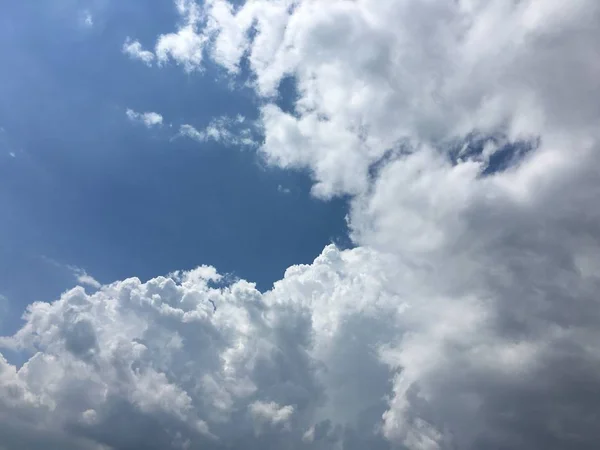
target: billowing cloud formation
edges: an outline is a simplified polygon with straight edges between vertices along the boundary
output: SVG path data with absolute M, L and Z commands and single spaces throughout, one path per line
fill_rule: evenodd
M 176 48 L 187 48 L 190 41 L 203 41 L 197 52 L 178 50 L 176 61 L 186 67 L 200 67 L 204 52 L 234 75 L 245 58 L 255 78 L 256 92 L 267 100 L 275 95 L 282 78 L 291 77 L 297 82 L 298 96 L 292 115 L 268 102 L 261 108 L 266 141 L 262 150 L 272 163 L 285 167 L 311 168 L 316 180 L 315 193 L 325 197 L 345 193 L 358 194 L 368 189 L 370 168 L 391 152 L 426 141 L 442 147 L 473 132 L 500 135 L 509 140 L 536 138 L 558 128 L 585 134 L 594 130 L 599 111 L 594 95 L 600 89 L 597 42 L 600 35 L 597 26 L 600 6 L 592 0 L 577 0 L 566 5 L 556 2 L 459 1 L 426 0 L 338 1 L 255 0 L 236 6 L 225 0 L 210 0 L 201 8 L 188 0 L 176 2 L 183 23 L 172 36 L 184 36 L 192 28 L 195 38 L 179 39 Z M 160 36 L 156 45 L 160 47 L 166 36 Z
M 337 367 L 325 367 L 321 361 L 334 358 L 346 345 L 331 338 L 360 319 L 357 310 L 376 310 L 381 306 L 366 303 L 371 295 L 378 295 L 379 279 L 350 267 L 369 261 L 374 272 L 379 265 L 377 256 L 358 249 L 345 255 L 330 246 L 313 266 L 293 267 L 272 292 L 262 295 L 248 282 L 239 281 L 225 287 L 214 269 L 207 267 L 141 283 L 137 278 L 115 283 L 90 296 L 77 287 L 52 304 L 36 303 L 28 309 L 25 326 L 12 337 L 4 340 L 3 345 L 37 352 L 18 372 L 4 361 L 1 388 L 11 395 L 2 395 L 1 421 L 14 429 L 24 429 L 30 434 L 63 433 L 117 448 L 163 448 L 167 447 L 216 448 L 260 448 L 262 442 L 301 441 L 303 434 L 315 425 L 323 429 L 327 439 L 343 440 L 339 426 L 352 423 L 367 405 L 360 402 L 347 410 L 341 408 L 339 417 L 332 416 L 346 400 L 346 396 L 361 382 L 368 388 L 367 374 L 377 368 L 356 366 L 357 361 L 345 361 L 343 354 Z M 368 294 L 357 303 L 343 291 L 343 278 L 353 283 L 357 294 Z M 366 363 L 377 360 L 374 348 L 355 342 Z M 347 387 L 341 382 L 347 370 L 356 372 Z M 383 399 L 377 397 L 374 404 L 384 408 Z M 379 397 L 386 391 L 378 385 Z M 328 402 L 325 391 L 332 393 Z
M 164 54 L 188 70 L 199 69 L 206 56 L 236 75 L 245 57 L 262 100 L 263 154 L 274 165 L 311 170 L 316 196 L 352 195 L 349 223 L 357 248 L 343 251 L 329 245 L 311 265 L 291 267 L 270 292 L 260 293 L 248 281 L 227 282 L 208 266 L 145 282 L 135 279 L 112 283 L 90 296 L 78 287 L 51 304 L 37 303 L 29 307 L 22 330 L 2 341 L 4 346 L 31 350 L 33 355 L 20 369 L 0 360 L 0 435 L 5 448 L 144 448 L 488 450 L 595 449 L 600 441 L 600 352 L 596 343 L 600 338 L 600 214 L 596 206 L 600 193 L 600 106 L 596 100 L 600 87 L 600 4 L 592 0 L 522 2 L 464 0 L 250 1 L 236 7 L 224 0 L 208 1 L 202 6 L 183 0 L 177 2 L 183 25 L 163 43 Z M 295 79 L 298 93 L 293 111 L 283 111 L 271 101 L 284 77 Z

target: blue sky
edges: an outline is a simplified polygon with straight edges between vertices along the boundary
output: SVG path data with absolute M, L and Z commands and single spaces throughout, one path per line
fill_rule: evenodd
M 347 244 L 344 200 L 321 201 L 309 196 L 310 182 L 306 174 L 265 167 L 252 149 L 241 150 L 210 141 L 202 144 L 186 138 L 173 139 L 177 124 L 189 123 L 200 128 L 207 125 L 213 117 L 242 115 L 255 120 L 259 101 L 250 89 L 231 89 L 223 71 L 209 65 L 203 73 L 188 74 L 172 64 L 152 69 L 131 60 L 120 51 L 127 35 L 143 41 L 169 30 L 176 18 L 171 2 L 138 1 L 134 2 L 97 2 L 85 10 L 75 2 L 6 2 L 0 21 L 0 52 L 3 62 L 0 80 L 0 204 L 4 219 L 0 223 L 0 293 L 8 299 L 9 309 L 2 326 L 6 333 L 17 328 L 24 306 L 34 301 L 53 299 L 76 282 L 71 266 L 81 268 L 103 283 L 132 276 L 146 278 L 207 263 L 222 271 L 255 281 L 260 289 L 265 290 L 292 264 L 310 262 L 331 241 Z M 150 129 L 127 120 L 125 110 L 156 111 L 175 126 Z M 292 92 L 288 84 L 279 101 L 284 106 Z M 84 23 L 88 12 L 94 25 Z

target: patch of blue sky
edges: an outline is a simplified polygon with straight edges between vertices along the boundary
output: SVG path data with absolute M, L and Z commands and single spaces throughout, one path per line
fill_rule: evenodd
M 212 264 L 220 271 L 255 281 L 260 289 L 267 290 L 289 265 L 311 261 L 331 240 L 349 246 L 345 221 L 346 205 L 343 199 L 327 203 L 311 198 L 308 174 L 265 168 L 255 153 L 209 140 L 201 143 L 185 138 L 172 139 L 182 123 L 203 129 L 216 117 L 242 115 L 253 121 L 258 115 L 258 102 L 249 89 L 230 89 L 226 74 L 209 65 L 203 73 L 187 73 L 172 63 L 154 69 L 129 59 L 121 50 L 127 35 L 150 47 L 158 33 L 170 31 L 176 18 L 172 3 L 146 0 L 135 2 L 89 2 L 93 6 L 84 11 L 74 2 L 9 2 L 0 18 L 0 53 L 4 64 L 0 76 L 0 127 L 4 128 L 0 159 L 0 209 L 4 218 L 0 223 L 0 291 L 9 307 L 0 326 L 1 335 L 15 331 L 24 306 L 36 300 L 49 301 L 76 283 L 71 266 L 81 267 L 103 283 L 135 275 L 143 279 L 203 264 Z M 164 124 L 150 129 L 127 119 L 126 109 L 142 112 L 155 111 L 163 116 Z M 285 103 L 294 91 L 284 87 L 280 101 Z
M 463 160 L 473 159 L 483 163 L 481 175 L 486 176 L 509 169 L 517 164 L 532 150 L 536 148 L 539 144 L 537 139 L 510 141 L 502 134 L 490 135 L 471 133 L 461 140 L 450 145 L 449 156 L 454 163 Z

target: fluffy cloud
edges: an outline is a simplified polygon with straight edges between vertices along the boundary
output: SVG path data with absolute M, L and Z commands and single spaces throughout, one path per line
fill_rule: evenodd
M 139 41 L 134 41 L 127 37 L 123 46 L 122 51 L 133 59 L 142 60 L 146 65 L 151 66 L 155 60 L 162 65 L 171 60 L 181 65 L 189 72 L 200 68 L 203 60 L 204 47 L 208 40 L 207 36 L 199 30 L 202 22 L 202 10 L 193 0 L 176 0 L 176 8 L 182 19 L 182 24 L 177 32 L 160 35 L 156 42 L 154 52 L 144 49 Z
M 140 123 L 144 124 L 148 128 L 162 125 L 163 121 L 163 116 L 155 112 L 148 112 L 140 113 L 135 111 L 131 109 L 127 109 L 126 114 L 129 120 Z
M 132 279 L 112 284 L 89 296 L 80 288 L 72 289 L 52 304 L 38 303 L 29 306 L 25 326 L 13 336 L 2 341 L 2 345 L 32 352 L 33 356 L 18 370 L 4 361 L 0 389 L 15 393 L 4 397 L 0 415 L 5 418 L 22 409 L 24 417 L 15 415 L 12 426 L 43 436 L 52 432 L 65 440 L 69 436 L 115 448 L 228 447 L 260 448 L 262 440 L 280 442 L 292 438 L 299 442 L 308 429 L 332 417 L 329 413 L 353 387 L 336 386 L 330 405 L 323 393 L 348 367 L 324 367 L 321 360 L 344 346 L 343 342 L 323 341 L 321 334 L 345 328 L 344 318 L 353 316 L 358 305 L 338 290 L 343 278 L 352 279 L 358 292 L 371 290 L 368 273 L 343 273 L 362 259 L 374 259 L 373 271 L 376 267 L 376 257 L 359 250 L 345 255 L 330 246 L 313 266 L 294 267 L 271 293 L 260 294 L 253 285 L 243 281 L 219 287 L 222 281 L 213 269 L 206 267 L 144 282 Z M 338 417 L 335 423 L 338 428 L 351 422 L 365 405 L 358 403 Z M 313 301 L 324 312 L 313 318 Z M 312 344 L 316 332 L 320 341 L 318 347 Z M 304 291 L 316 289 L 312 299 Z
M 200 67 L 203 57 L 204 46 L 207 41 L 206 36 L 198 30 L 202 20 L 201 7 L 192 0 L 176 0 L 176 5 L 178 12 L 183 17 L 183 24 L 176 33 L 170 33 L 161 35 L 157 41 L 155 51 L 157 59 L 160 63 L 164 63 L 170 59 L 183 66 L 186 71 L 192 71 Z
M 134 278 L 103 286 L 92 295 L 77 287 L 54 302 L 30 305 L 22 328 L 0 344 L 32 354 L 20 369 L 0 358 L 0 435 L 5 448 L 91 448 L 230 448 L 464 450 L 596 449 L 600 382 L 600 316 L 597 295 L 600 284 L 600 215 L 596 204 L 600 194 L 600 110 L 594 94 L 600 92 L 600 4 L 591 0 L 533 2 L 413 0 L 302 1 L 258 0 L 235 6 L 224 0 L 208 0 L 202 7 L 186 0 L 175 2 L 182 19 L 179 29 L 156 40 L 163 61 L 172 59 L 186 70 L 199 69 L 206 55 L 236 76 L 246 61 L 261 105 L 263 144 L 259 150 L 269 162 L 283 167 L 309 169 L 315 179 L 314 193 L 322 197 L 351 194 L 349 225 L 356 248 L 343 251 L 328 245 L 312 264 L 290 267 L 270 291 L 262 293 L 245 280 L 229 282 L 208 266 L 143 282 Z M 294 78 L 298 93 L 293 110 L 285 112 L 272 102 L 284 77 Z M 183 126 L 180 134 L 202 141 L 227 137 L 227 127 L 214 121 L 215 132 Z
M 600 87 L 597 51 L 599 5 L 591 0 L 578 0 L 567 5 L 553 1 L 541 5 L 535 2 L 471 1 L 449 2 L 438 0 L 328 1 L 256 0 L 236 6 L 225 0 L 208 1 L 201 12 L 189 2 L 177 2 L 185 20 L 175 35 L 185 33 L 191 22 L 212 59 L 235 75 L 245 58 L 255 78 L 256 92 L 267 100 L 274 96 L 283 77 L 294 77 L 299 93 L 294 113 L 286 113 L 267 101 L 263 109 L 265 143 L 262 150 L 272 163 L 285 167 L 311 168 L 316 180 L 315 193 L 324 197 L 347 193 L 356 194 L 367 189 L 370 168 L 390 152 L 422 140 L 441 147 L 474 131 L 485 134 L 502 133 L 510 140 L 535 138 L 560 126 L 584 133 L 592 129 L 599 112 L 593 95 Z M 183 50 L 177 62 L 196 68 L 203 59 Z
M 600 261 L 590 224 L 600 222 L 594 212 L 579 225 L 564 208 L 536 218 L 542 204 L 564 187 L 550 184 L 530 212 L 508 194 L 494 202 L 514 225 L 508 226 L 485 209 L 486 194 L 468 215 L 484 229 L 476 238 L 458 235 L 456 248 L 385 253 L 365 248 L 341 251 L 330 245 L 311 265 L 291 267 L 271 291 L 262 294 L 244 280 L 227 285 L 211 267 L 141 282 L 136 278 L 114 283 L 89 296 L 80 287 L 68 292 L 53 304 L 37 303 L 29 307 L 24 327 L 2 345 L 30 351 L 33 356 L 18 370 L 4 362 L 1 388 L 14 394 L 3 396 L 2 415 L 11 417 L 10 428 L 43 439 L 52 432 L 57 440 L 77 439 L 114 448 L 261 448 L 266 445 L 318 448 L 386 448 L 430 449 L 539 448 L 593 448 L 599 438 L 594 420 L 597 405 L 592 394 L 600 389 L 598 352 L 594 344 L 600 336 L 596 294 Z M 556 200 L 550 205 L 592 202 L 598 191 L 572 192 Z

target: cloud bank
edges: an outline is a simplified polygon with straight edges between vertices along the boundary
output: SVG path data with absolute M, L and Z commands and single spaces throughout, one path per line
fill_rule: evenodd
M 193 71 L 209 58 L 236 77 L 247 61 L 255 92 L 261 100 L 262 156 L 273 165 L 312 172 L 315 196 L 351 195 L 349 224 L 356 247 L 346 251 L 328 245 L 311 265 L 290 267 L 270 291 L 261 294 L 249 281 L 228 281 L 208 266 L 143 282 L 134 278 L 105 285 L 92 295 L 77 287 L 52 303 L 36 303 L 27 308 L 22 329 L 0 342 L 4 347 L 27 350 L 33 356 L 19 369 L 0 358 L 0 441 L 4 448 L 182 449 L 341 449 L 464 450 L 595 449 L 599 441 L 600 379 L 599 324 L 600 214 L 596 204 L 600 194 L 600 107 L 596 99 L 600 89 L 600 4 L 591 0 L 522 2 L 464 0 L 250 1 L 236 6 L 224 0 L 210 0 L 201 6 L 188 0 L 175 2 L 182 21 L 173 33 L 157 37 L 156 58 Z M 292 77 L 299 91 L 292 111 L 284 111 L 274 103 L 281 80 Z

